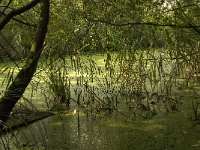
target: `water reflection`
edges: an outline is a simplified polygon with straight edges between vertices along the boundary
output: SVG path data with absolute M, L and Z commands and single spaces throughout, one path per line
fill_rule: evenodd
M 166 123 L 170 120 L 164 119 L 159 121 L 152 120 L 137 121 L 131 122 L 122 120 L 114 118 L 108 118 L 104 117 L 103 119 L 97 118 L 88 118 L 82 114 L 80 117 L 78 126 L 78 116 L 74 115 L 58 114 L 50 117 L 21 129 L 11 134 L 4 136 L 4 139 L 7 139 L 10 149 L 38 149 L 61 150 L 67 149 L 90 150 L 124 150 L 128 149 L 133 150 L 141 150 L 146 149 L 150 150 L 171 149 L 197 149 L 200 147 L 196 144 L 200 137 L 198 133 L 199 129 L 192 129 L 186 130 L 186 125 L 179 121 L 174 121 L 174 124 L 170 123 L 170 126 Z M 192 145 L 196 145 L 193 148 Z M 173 120 L 175 118 L 170 118 Z

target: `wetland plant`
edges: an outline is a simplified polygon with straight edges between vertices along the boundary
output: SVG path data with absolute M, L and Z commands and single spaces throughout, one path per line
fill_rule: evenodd
M 193 99 L 192 102 L 192 106 L 194 117 L 194 118 L 196 121 L 200 121 L 200 101 L 197 99 Z
M 107 52 L 103 64 L 98 64 L 91 56 L 87 57 L 83 55 L 78 55 L 75 60 L 71 58 L 59 58 L 58 60 L 54 60 L 47 70 L 46 73 L 48 77 L 49 90 L 53 93 L 53 105 L 64 103 L 68 108 L 71 104 L 72 109 L 79 108 L 83 109 L 83 111 L 93 115 L 99 114 L 103 112 L 107 112 L 111 113 L 114 111 L 120 111 L 125 108 L 128 110 L 133 111 L 135 117 L 140 116 L 144 118 L 150 118 L 161 112 L 167 112 L 178 111 L 181 103 L 180 100 L 181 95 L 177 85 L 188 83 L 192 83 L 195 77 L 191 78 L 186 78 L 187 70 L 184 72 L 185 60 L 174 59 L 168 51 L 160 51 L 152 49 L 145 51 L 125 51 L 112 54 Z M 197 65 L 190 67 L 190 74 L 196 70 Z M 193 84 L 189 84 L 190 87 Z

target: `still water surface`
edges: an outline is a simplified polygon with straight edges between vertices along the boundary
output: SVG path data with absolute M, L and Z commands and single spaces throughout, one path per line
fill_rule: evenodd
M 10 149 L 42 149 L 57 150 L 64 149 L 91 150 L 159 150 L 163 149 L 170 150 L 188 150 L 192 149 L 197 150 L 200 148 L 200 130 L 199 126 L 193 126 L 190 122 L 183 118 L 181 118 L 185 115 L 181 111 L 179 115 L 170 114 L 166 114 L 162 116 L 155 117 L 154 119 L 148 120 L 138 120 L 132 121 L 128 119 L 120 118 L 118 114 L 116 117 L 111 116 L 102 118 L 88 118 L 84 115 L 80 115 L 79 120 L 77 115 L 57 114 L 59 115 L 52 116 L 43 120 L 30 125 L 15 132 L 15 136 L 13 135 L 9 135 L 5 136 L 4 142 L 6 143 L 6 138 L 10 139 L 7 145 Z M 176 120 L 178 116 L 180 120 Z M 5 149 L 5 146 L 0 146 Z

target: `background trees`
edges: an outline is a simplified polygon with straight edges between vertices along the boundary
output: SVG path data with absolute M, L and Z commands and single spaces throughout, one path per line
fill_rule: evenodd
M 50 30 L 48 36 L 47 46 L 48 54 L 50 50 L 61 52 L 67 52 L 74 51 L 74 49 L 79 49 L 79 51 L 105 51 L 108 44 L 113 49 L 123 49 L 125 43 L 129 45 L 133 45 L 136 49 L 142 47 L 147 47 L 150 45 L 157 47 L 166 45 L 168 46 L 173 45 L 171 41 L 172 39 L 172 34 L 178 41 L 188 41 L 191 34 L 195 39 L 198 32 L 198 13 L 198 8 L 199 6 L 198 1 L 174 1 L 162 1 L 158 0 L 154 1 L 150 0 L 141 1 L 137 0 L 133 1 L 122 1 L 120 0 L 116 1 L 112 0 L 108 2 L 106 1 L 100 1 L 96 0 L 86 1 L 76 0 L 78 1 L 51 1 L 52 6 L 51 11 Z M 18 57 L 23 57 L 30 46 L 28 39 L 31 41 L 33 36 L 24 31 L 28 29 L 32 34 L 36 25 L 35 20 L 37 20 L 37 7 L 35 9 L 21 15 L 15 19 L 22 20 L 23 24 L 13 20 L 4 32 L 11 31 L 14 33 L 6 36 L 15 48 L 15 50 L 11 50 L 12 48 L 8 47 L 12 52 L 4 52 L 13 54 L 13 57 L 17 57 L 13 51 L 19 51 Z M 11 8 L 10 7 L 17 7 L 24 3 L 11 2 L 8 7 L 5 12 L 9 12 Z M 16 27 L 20 25 L 20 29 Z M 6 42 L 2 38 L 2 42 Z M 6 2 L 1 4 L 7 4 Z

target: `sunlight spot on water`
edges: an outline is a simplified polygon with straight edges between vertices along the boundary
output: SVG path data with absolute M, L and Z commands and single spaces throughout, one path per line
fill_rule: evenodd
M 77 110 L 78 109 L 74 109 L 73 114 L 74 116 L 76 114 Z

